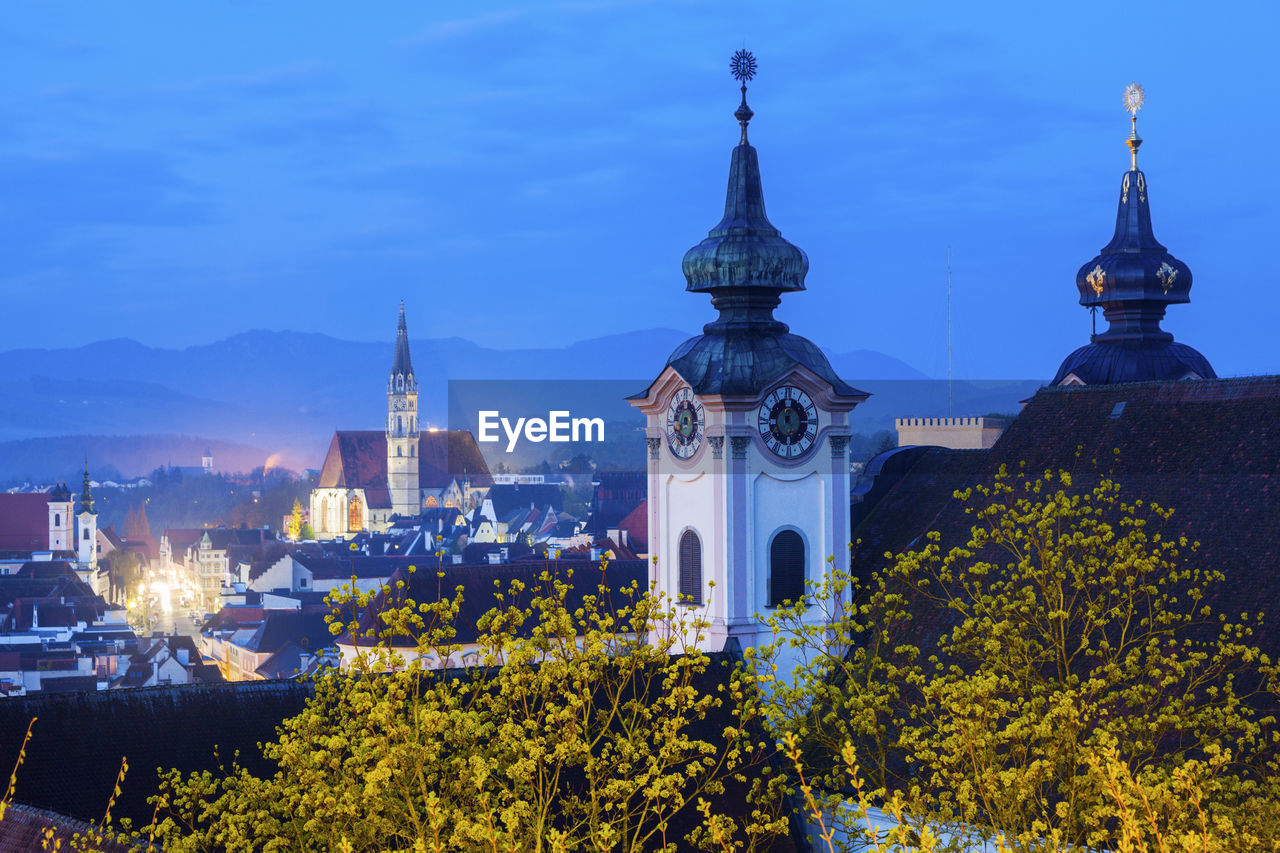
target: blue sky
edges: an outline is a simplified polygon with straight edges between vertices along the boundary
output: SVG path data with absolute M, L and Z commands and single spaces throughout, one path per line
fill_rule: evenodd
M 73 345 L 121 335 L 164 347 L 204 343 L 251 328 L 297 329 L 362 340 L 390 339 L 398 299 L 405 298 L 414 337 L 459 335 L 490 346 L 526 346 L 662 325 L 694 330 L 713 315 L 706 297 L 684 294 L 679 259 L 720 217 L 738 94 L 726 60 L 744 44 L 758 55 L 761 70 L 749 94 L 771 221 L 810 255 L 809 292 L 788 297 L 781 313 L 796 331 L 833 350 L 880 349 L 937 376 L 945 370 L 945 252 L 952 246 L 956 375 L 978 377 L 1049 377 L 1065 353 L 1088 340 L 1088 314 L 1075 303 L 1074 272 L 1109 240 L 1126 156 L 1122 88 L 1137 79 L 1148 93 L 1139 124 L 1157 237 L 1193 269 L 1192 304 L 1171 307 L 1165 328 L 1204 352 L 1222 375 L 1280 372 L 1280 275 L 1271 253 L 1280 224 L 1275 139 L 1274 3 L 1097 3 L 629 2 L 467 3 L 387 1 L 361 7 L 335 3 L 45 3 L 12 5 L 0 27 L 0 188 L 0 272 L 7 306 L 0 321 L 2 348 Z

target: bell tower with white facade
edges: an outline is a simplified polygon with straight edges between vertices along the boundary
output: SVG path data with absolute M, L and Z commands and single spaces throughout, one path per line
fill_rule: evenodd
M 90 478 L 86 460 L 77 524 L 78 530 L 76 534 L 78 563 L 83 567 L 82 571 L 95 571 L 97 567 L 97 533 L 96 522 L 97 514 L 94 512 Z
M 686 253 L 682 264 L 688 292 L 709 294 L 719 316 L 675 350 L 652 385 L 629 401 L 646 415 L 650 552 L 658 558 L 652 571 L 659 591 L 676 597 L 710 623 L 701 647 L 716 652 L 736 640 L 744 649 L 773 641 L 772 630 L 757 617 L 786 602 L 802 600 L 808 582 L 819 582 L 830 567 L 847 568 L 849 556 L 849 412 L 868 396 L 840 380 L 819 348 L 773 316 L 782 294 L 803 291 L 809 261 L 802 250 L 785 240 L 766 217 L 757 152 L 748 142 L 747 128 L 753 114 L 746 101 L 746 84 L 754 75 L 755 59 L 741 50 L 730 65 L 742 85 L 742 100 L 735 115 L 742 129 L 739 143 L 732 151 L 724 216 L 703 241 Z M 805 618 L 825 619 L 817 606 Z
M 74 536 L 73 503 L 71 493 L 67 485 L 60 482 L 49 494 L 49 550 L 54 551 L 75 550 Z
M 392 515 L 413 516 L 420 514 L 422 506 L 419 485 L 419 458 L 418 387 L 411 362 L 404 305 L 401 301 L 394 358 L 387 389 L 388 409 L 386 432 L 387 458 L 387 484 L 390 495 Z

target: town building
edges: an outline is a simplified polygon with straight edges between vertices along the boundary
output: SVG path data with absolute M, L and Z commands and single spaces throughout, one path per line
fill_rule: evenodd
M 387 383 L 387 410 L 384 430 L 343 430 L 335 432 L 310 501 L 309 516 L 316 537 L 350 536 L 357 533 L 384 531 L 396 517 L 416 516 L 424 509 L 443 507 L 471 508 L 492 483 L 487 465 L 471 432 L 423 429 L 419 418 L 418 397 L 419 384 L 412 366 L 404 307 L 401 303 L 392 368 Z

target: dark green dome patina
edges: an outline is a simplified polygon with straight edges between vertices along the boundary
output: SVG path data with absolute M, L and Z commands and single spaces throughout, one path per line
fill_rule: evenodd
M 742 102 L 735 114 L 742 128 L 741 142 L 732 150 L 724 216 L 703 241 L 686 252 L 682 266 L 689 292 L 709 293 L 719 318 L 703 327 L 703 333 L 682 343 L 666 362 L 700 395 L 750 396 L 758 394 L 797 367 L 802 367 L 829 383 L 836 395 L 860 397 L 867 395 L 841 381 L 820 349 L 807 339 L 790 333 L 788 326 L 772 315 L 783 293 L 804 290 L 809 258 L 800 248 L 787 241 L 766 217 L 758 155 L 747 139 L 747 126 L 753 114 L 746 102 L 744 81 Z
M 745 140 L 732 151 L 724 216 L 705 239 L 685 254 L 682 265 L 689 292 L 713 292 L 725 288 L 767 288 L 778 293 L 803 290 L 809 263 L 804 251 L 785 239 L 766 217 L 757 153 Z

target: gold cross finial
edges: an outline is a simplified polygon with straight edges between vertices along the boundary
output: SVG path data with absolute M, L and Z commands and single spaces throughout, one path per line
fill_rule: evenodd
M 1141 85 L 1136 82 L 1132 82 L 1126 87 L 1123 97 L 1123 103 L 1126 110 L 1131 115 L 1131 134 L 1126 143 L 1131 152 L 1131 171 L 1137 171 L 1137 152 L 1143 141 L 1136 132 L 1136 116 L 1143 106 L 1145 101 L 1145 94 Z

